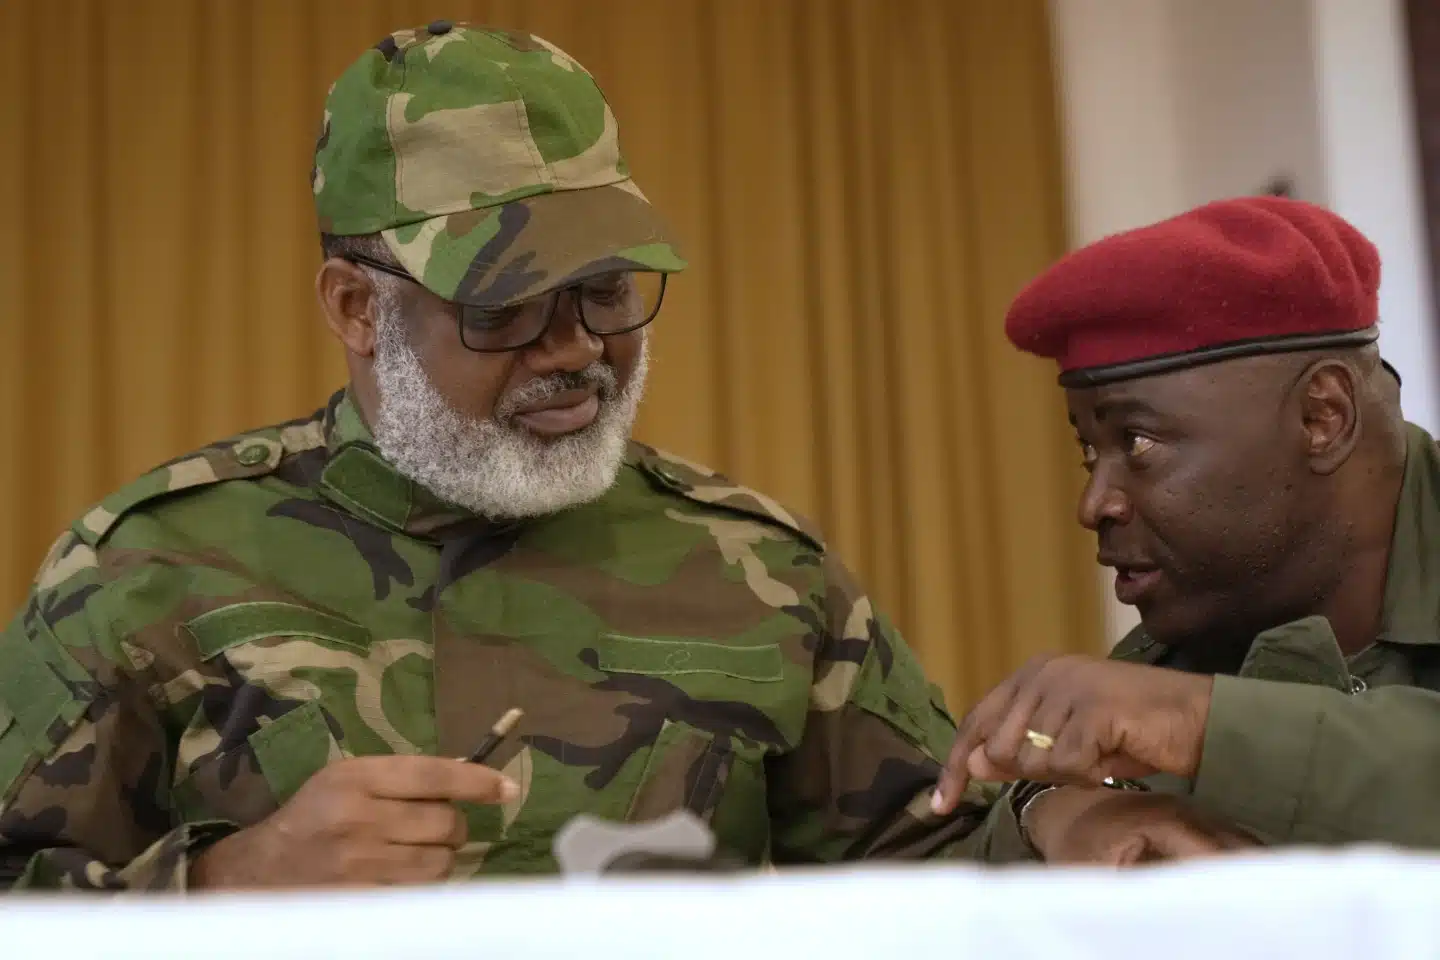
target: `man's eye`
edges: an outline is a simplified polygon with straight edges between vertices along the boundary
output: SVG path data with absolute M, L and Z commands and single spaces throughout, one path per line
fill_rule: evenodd
M 1082 464 L 1087 470 L 1092 468 L 1097 458 L 1096 452 L 1093 446 L 1082 441 L 1079 444 L 1082 455 Z
M 1133 433 L 1127 433 L 1125 436 L 1125 443 L 1127 455 L 1132 457 L 1142 455 L 1154 446 L 1154 441 L 1147 437 Z
M 622 278 L 604 278 L 588 282 L 582 286 L 582 295 L 587 302 L 603 306 L 610 306 L 615 305 L 623 301 L 628 292 L 626 284 Z
M 471 307 L 462 310 L 462 320 L 467 331 L 477 333 L 494 332 L 505 328 L 516 321 L 522 309 L 517 306 L 503 308 L 490 309 Z

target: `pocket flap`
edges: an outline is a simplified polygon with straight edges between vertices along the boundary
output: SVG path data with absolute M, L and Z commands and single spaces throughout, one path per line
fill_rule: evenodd
M 783 678 L 783 658 L 778 644 L 735 646 L 705 641 L 674 638 L 644 638 L 608 634 L 603 636 L 597 650 L 597 665 L 602 671 L 659 676 L 690 674 L 716 674 L 753 682 L 777 682 Z
M 186 622 L 183 627 L 192 635 L 203 658 L 208 659 L 236 645 L 268 637 L 300 636 L 313 637 L 355 650 L 367 651 L 371 643 L 371 636 L 368 630 L 356 623 L 331 614 L 290 603 L 274 601 L 256 601 L 230 605 L 209 611 Z
M 318 702 L 310 701 L 287 712 L 250 735 L 248 742 L 278 804 L 283 804 L 313 775 L 342 756 L 338 743 L 331 731 L 323 709 Z

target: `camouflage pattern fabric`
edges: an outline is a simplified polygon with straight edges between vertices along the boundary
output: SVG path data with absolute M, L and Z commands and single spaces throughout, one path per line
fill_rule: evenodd
M 600 273 L 625 269 L 677 272 L 686 266 L 668 228 L 633 181 L 620 150 L 616 120 L 598 85 L 578 62 L 541 37 L 439 22 L 392 34 L 348 68 L 330 89 L 311 179 L 321 231 L 339 235 L 380 233 L 399 263 L 430 290 L 444 299 L 482 306 L 506 305 Z
M 521 797 L 505 807 L 473 807 L 456 877 L 553 872 L 552 836 L 577 811 L 632 823 L 688 808 L 713 828 L 723 849 L 754 865 L 961 854 L 992 796 L 982 786 L 956 816 L 933 818 L 927 803 L 955 727 L 909 649 L 806 523 L 764 496 L 679 459 L 634 443 L 617 485 L 598 502 L 537 521 L 495 525 L 450 510 L 393 470 L 379 455 L 347 393 L 310 418 L 220 442 L 158 469 L 94 507 L 55 543 L 23 608 L 0 638 L 0 874 L 21 888 L 183 889 L 191 856 L 210 842 L 268 815 L 324 764 L 345 756 L 400 753 L 466 756 L 504 709 L 523 707 L 521 727 L 490 761 L 522 785 Z

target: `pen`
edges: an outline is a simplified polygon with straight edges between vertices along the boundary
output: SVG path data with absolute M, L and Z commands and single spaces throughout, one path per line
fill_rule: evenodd
M 497 747 L 514 728 L 523 715 L 523 711 L 518 708 L 511 708 L 495 723 L 485 738 L 473 753 L 467 758 L 467 762 L 476 763 L 484 763 Z

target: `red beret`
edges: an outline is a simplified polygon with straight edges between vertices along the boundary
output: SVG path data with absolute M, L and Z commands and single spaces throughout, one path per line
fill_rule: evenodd
M 1058 361 L 1063 386 L 1093 386 L 1241 356 L 1367 343 L 1377 339 L 1377 298 L 1381 264 L 1375 246 L 1348 222 L 1319 206 L 1279 197 L 1250 197 L 1212 203 L 1153 225 L 1110 236 L 1065 256 L 1028 285 L 1013 303 L 1006 317 L 1006 335 L 1021 350 Z

